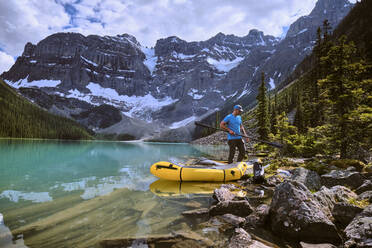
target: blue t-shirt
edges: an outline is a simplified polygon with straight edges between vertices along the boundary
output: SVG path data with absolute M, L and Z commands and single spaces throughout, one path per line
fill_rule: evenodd
M 240 127 L 242 123 L 241 117 L 240 115 L 236 116 L 232 115 L 234 114 L 229 114 L 222 120 L 227 123 L 227 127 L 233 131 L 236 134 L 238 135 L 231 135 L 232 134 L 228 133 L 228 140 L 237 139 L 241 139 L 240 132 Z

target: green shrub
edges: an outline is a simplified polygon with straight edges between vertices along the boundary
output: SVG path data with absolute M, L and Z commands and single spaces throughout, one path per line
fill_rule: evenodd
M 346 169 L 351 166 L 355 167 L 358 171 L 362 171 L 366 165 L 362 162 L 358 160 L 350 159 L 338 159 L 340 160 L 335 160 L 330 162 L 330 164 L 337 167 L 342 169 Z
M 321 162 L 317 160 L 312 160 L 314 161 L 309 161 L 305 163 L 303 167 L 309 170 L 310 170 L 314 171 L 320 175 L 326 174 L 329 170 L 328 166 L 326 164 L 322 163 Z

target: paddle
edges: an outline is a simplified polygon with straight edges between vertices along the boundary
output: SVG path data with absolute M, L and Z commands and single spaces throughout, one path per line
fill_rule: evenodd
M 277 143 L 271 142 L 266 141 L 258 139 L 241 134 L 237 136 L 239 136 L 251 139 L 252 140 L 253 140 L 270 145 L 277 148 L 283 148 L 283 145 Z M 229 133 L 227 132 L 229 131 L 218 128 L 213 127 L 199 122 L 195 122 L 195 125 L 207 128 L 215 129 L 216 130 L 225 132 Z

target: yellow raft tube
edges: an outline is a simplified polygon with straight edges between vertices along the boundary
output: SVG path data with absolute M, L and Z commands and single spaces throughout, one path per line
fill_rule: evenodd
M 150 172 L 155 176 L 162 179 L 174 181 L 195 181 L 218 182 L 222 182 L 238 180 L 243 176 L 248 167 L 252 167 L 252 165 L 249 165 L 245 162 L 239 162 L 235 164 L 229 164 L 217 163 L 217 165 L 200 166 L 198 165 L 187 165 L 177 164 L 169 162 L 164 161 L 160 161 L 153 164 L 150 168 Z

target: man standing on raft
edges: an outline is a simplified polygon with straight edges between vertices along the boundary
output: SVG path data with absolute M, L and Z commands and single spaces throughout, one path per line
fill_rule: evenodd
M 240 135 L 242 130 L 244 135 L 247 136 L 247 135 L 244 128 L 242 124 L 241 115 L 243 111 L 242 107 L 239 105 L 235 105 L 234 108 L 233 113 L 226 116 L 220 124 L 220 128 L 229 132 L 228 135 L 229 154 L 228 161 L 229 164 L 233 163 L 233 159 L 235 154 L 236 147 L 238 148 L 239 152 L 237 162 L 239 162 L 243 160 L 245 153 L 245 146 L 241 136 Z M 250 139 L 246 138 L 246 142 L 250 141 L 248 140 Z

